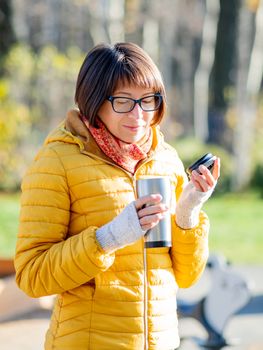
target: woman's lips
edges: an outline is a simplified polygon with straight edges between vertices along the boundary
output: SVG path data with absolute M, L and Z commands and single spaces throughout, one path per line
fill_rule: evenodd
M 142 128 L 141 124 L 140 126 L 132 126 L 124 125 L 124 129 L 125 128 L 131 131 L 137 131 Z

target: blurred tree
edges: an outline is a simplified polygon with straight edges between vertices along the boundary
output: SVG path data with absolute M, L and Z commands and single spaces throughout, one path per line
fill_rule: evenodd
M 0 74 L 4 58 L 12 44 L 14 44 L 15 40 L 15 37 L 12 24 L 12 3 L 8 0 L 0 0 L 0 31 L 1 35 L 0 46 Z
M 22 140 L 29 134 L 30 128 L 30 115 L 28 106 L 11 99 L 9 95 L 10 91 L 10 86 L 8 81 L 4 79 L 0 79 L 0 106 L 1 104 L 0 113 L 0 190 L 4 190 L 17 189 L 20 183 L 21 173 L 23 173 L 25 164 L 21 149 Z
M 41 49 L 35 60 L 36 64 L 35 87 L 34 102 L 39 114 L 34 129 L 44 137 L 48 131 L 56 126 L 65 116 L 68 109 L 74 107 L 74 95 L 76 79 L 79 69 L 84 59 L 84 54 L 78 49 L 76 47 L 68 49 L 65 54 L 59 51 L 53 46 L 46 46 Z
M 205 142 L 209 139 L 208 117 L 209 103 L 209 81 L 215 55 L 215 48 L 220 8 L 220 3 L 216 0 L 206 0 L 206 9 L 203 27 L 202 43 L 199 63 L 195 73 L 194 84 L 194 126 L 195 136 L 202 141 Z
M 179 0 L 166 0 L 162 2 L 159 2 L 155 8 L 155 16 L 154 18 L 158 20 L 159 38 L 159 56 L 158 65 L 163 75 L 164 81 L 166 87 L 168 100 L 170 102 L 168 112 L 166 117 L 163 122 L 162 127 L 166 134 L 167 138 L 172 139 L 175 137 L 177 131 L 176 130 L 175 117 L 174 110 L 176 102 L 174 87 L 175 83 L 173 75 L 174 64 L 175 54 L 175 48 L 176 36 L 178 32 L 178 25 L 177 20 L 180 12 L 179 7 Z
M 234 131 L 234 138 L 233 145 L 235 165 L 235 172 L 232 181 L 233 190 L 242 190 L 249 184 L 252 173 L 252 164 L 251 164 L 253 144 L 255 135 L 255 125 L 257 110 L 257 101 L 259 94 L 262 78 L 263 66 L 262 62 L 263 58 L 263 26 L 262 22 L 263 16 L 263 0 L 260 0 L 255 19 L 253 9 L 246 7 L 250 4 L 244 0 L 241 3 L 239 19 L 238 54 L 237 86 L 236 87 L 237 92 L 236 101 L 236 123 Z M 255 27 L 255 36 L 254 33 L 254 25 Z
M 169 107 L 169 115 L 171 116 L 167 122 L 167 135 L 171 140 L 177 135 L 194 135 L 193 124 L 193 86 L 194 74 L 197 64 L 199 56 L 204 13 L 204 9 L 203 0 L 190 0 L 188 1 L 166 1 L 158 2 L 159 7 L 157 12 L 160 19 L 159 42 L 160 49 L 159 54 L 159 65 L 164 76 L 168 92 Z
M 44 1 L 38 0 L 13 0 L 14 17 L 13 17 L 14 29 L 18 40 L 25 42 L 37 52 L 44 46 L 49 45 L 53 45 L 64 53 L 69 47 L 76 46 L 83 51 L 89 50 L 94 44 L 91 32 L 91 26 L 96 25 L 101 27 L 100 18 L 96 18 L 96 12 L 97 4 L 103 0 L 96 2 L 88 0 L 48 0 Z M 94 17 L 98 21 L 94 22 Z M 92 12 L 94 15 L 92 18 Z
M 218 25 L 217 37 L 215 51 L 215 59 L 210 81 L 209 104 L 209 135 L 208 142 L 213 142 L 223 146 L 228 150 L 232 150 L 232 138 L 233 134 L 227 123 L 225 116 L 228 108 L 233 102 L 235 92 L 236 70 L 236 51 L 237 29 L 237 21 L 240 4 L 239 5 L 240 0 L 235 0 L 231 1 L 225 0 L 220 0 L 220 4 L 221 10 Z
M 111 0 L 110 2 L 109 15 L 110 20 L 109 27 L 109 31 L 111 43 L 123 41 L 126 39 L 124 39 L 125 33 L 124 26 L 125 6 L 124 8 L 125 1 L 123 0 Z
M 257 0 L 258 7 L 254 9 L 256 10 L 255 31 L 255 37 L 253 46 L 252 50 L 248 74 L 247 88 L 249 96 L 254 100 L 257 100 L 259 96 L 263 75 L 263 0 Z
M 141 46 L 143 45 L 142 40 L 143 42 L 143 20 L 144 0 L 125 0 L 124 10 L 125 12 L 124 24 L 125 34 L 125 41 L 132 42 L 134 42 Z
M 3 68 L 4 74 L 0 81 L 0 161 L 0 188 L 5 190 L 16 189 L 20 182 L 21 176 L 26 166 L 25 157 L 23 146 L 31 129 L 31 118 L 30 107 L 32 107 L 32 97 L 33 93 L 32 86 L 32 77 L 34 73 L 34 56 L 31 50 L 25 47 L 13 46 L 6 56 L 4 61 Z
M 66 111 L 74 105 L 73 97 L 76 77 L 80 66 L 84 58 L 83 53 L 78 50 L 73 48 L 68 50 L 66 55 L 59 52 L 53 47 L 45 47 L 36 55 L 27 45 L 16 45 L 11 49 L 6 57 L 4 67 L 5 75 L 0 81 L 0 168 L 0 189 L 16 189 L 25 168 L 32 159 L 33 154 L 32 150 L 39 147 L 44 138 L 51 128 L 55 127 L 64 118 Z

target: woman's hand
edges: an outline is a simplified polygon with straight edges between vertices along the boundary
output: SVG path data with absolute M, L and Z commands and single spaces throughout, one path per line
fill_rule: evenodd
M 122 212 L 111 221 L 98 229 L 96 232 L 96 238 L 101 248 L 105 251 L 109 253 L 133 243 L 144 235 L 146 231 L 158 224 L 158 222 L 164 217 L 164 213 L 169 209 L 165 205 L 161 203 L 162 198 L 160 194 L 154 194 L 142 197 L 132 202 L 126 206 Z
M 163 197 L 159 194 L 152 194 L 150 195 L 141 197 L 134 202 L 137 212 L 140 224 L 143 231 L 147 231 L 155 226 L 164 218 L 165 214 L 169 209 L 165 204 L 161 203 Z
M 216 186 L 218 178 L 219 178 L 220 174 L 220 158 L 216 158 L 213 169 L 211 174 L 209 169 L 203 165 L 199 165 L 198 171 L 194 170 L 191 174 L 191 180 L 197 190 L 204 192 L 206 192 L 212 189 Z
M 177 203 L 176 208 L 176 222 L 178 226 L 184 229 L 189 229 L 194 227 L 198 225 L 199 219 L 199 214 L 203 204 L 210 198 L 217 183 L 217 181 L 220 175 L 220 159 L 216 158 L 212 172 L 203 165 L 199 165 L 198 171 L 200 171 L 200 175 L 196 170 L 191 173 L 191 180 L 184 188 Z

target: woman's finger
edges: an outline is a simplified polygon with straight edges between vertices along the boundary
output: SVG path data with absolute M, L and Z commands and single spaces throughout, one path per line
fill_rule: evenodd
M 195 175 L 194 177 L 192 173 L 191 178 L 191 180 L 197 190 L 202 191 L 203 191 L 203 190 L 199 183 L 195 178 Z
M 202 192 L 204 192 L 208 191 L 210 186 L 207 183 L 202 176 L 197 173 L 193 171 L 192 174 L 192 181 L 195 185 L 196 182 L 198 185 L 198 189 L 201 189 Z M 195 184 L 194 182 L 195 180 Z
M 204 179 L 209 186 L 213 186 L 215 184 L 215 180 L 212 174 L 209 169 L 205 166 L 204 165 L 200 165 L 199 167 L 199 171 L 201 175 L 200 178 Z
M 159 221 L 163 219 L 165 215 L 164 213 L 157 213 L 159 214 L 150 215 L 142 217 L 139 221 L 141 226 L 143 230 L 149 230 L 149 229 L 154 227 L 155 226 L 159 223 Z
M 194 186 L 197 182 L 198 186 L 195 187 L 200 190 L 200 187 L 202 192 L 206 192 L 216 185 L 216 180 L 211 176 L 213 175 L 208 176 L 207 173 L 205 176 L 204 174 L 200 175 L 197 171 L 193 171 L 192 174 L 192 181 L 194 184 Z M 208 169 L 207 171 L 209 171 Z
M 220 176 L 220 158 L 216 158 L 215 162 L 214 163 L 213 171 L 212 172 L 213 176 L 217 181 Z
M 162 200 L 162 196 L 159 194 L 150 194 L 152 195 L 143 196 L 134 201 L 136 209 L 139 210 L 143 208 L 144 206 L 157 204 L 161 202 Z
M 165 212 L 169 209 L 168 208 L 165 204 L 161 203 L 157 205 L 150 205 L 146 207 L 144 207 L 136 212 L 138 213 L 138 217 L 141 218 L 148 215 L 152 215 Z

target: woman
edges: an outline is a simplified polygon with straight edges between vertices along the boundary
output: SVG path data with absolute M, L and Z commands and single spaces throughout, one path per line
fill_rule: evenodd
M 115 45 L 98 45 L 88 53 L 80 70 L 76 86 L 75 101 L 78 109 L 69 112 L 65 121 L 49 135 L 23 180 L 22 189 L 20 225 L 15 262 L 17 284 L 29 295 L 35 297 L 57 294 L 50 326 L 46 336 L 45 349 L 94 349 L 98 350 L 115 349 L 176 349 L 179 345 L 176 308 L 176 293 L 178 289 L 188 287 L 198 280 L 204 269 L 208 255 L 208 218 L 201 210 L 201 206 L 211 195 L 219 175 L 219 159 L 216 160 L 213 175 L 204 167 L 199 168 L 200 173 L 194 172 L 188 185 L 183 166 L 175 150 L 165 143 L 158 125 L 163 117 L 166 109 L 166 99 L 164 85 L 159 71 L 149 56 L 140 47 L 130 43 L 120 43 Z M 168 176 L 173 188 L 173 203 L 171 209 L 165 206 L 159 193 L 136 199 L 135 182 L 139 177 Z M 172 247 L 144 249 L 144 234 L 164 217 L 167 210 L 171 210 L 172 234 Z

